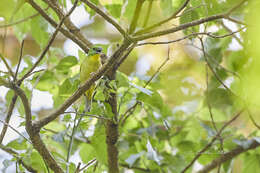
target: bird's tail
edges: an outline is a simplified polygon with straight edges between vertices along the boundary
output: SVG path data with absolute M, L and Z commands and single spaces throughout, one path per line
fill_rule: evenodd
M 87 96 L 89 95 L 84 95 L 85 101 L 85 112 L 90 112 L 91 110 L 92 101 L 92 97 Z

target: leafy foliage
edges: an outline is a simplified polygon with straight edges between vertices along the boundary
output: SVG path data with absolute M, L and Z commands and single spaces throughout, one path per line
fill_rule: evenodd
M 246 21 L 256 24 L 256 28 L 249 28 L 246 32 L 230 37 L 216 38 L 230 32 L 225 26 L 226 22 L 221 20 L 209 22 L 203 25 L 196 25 L 183 30 L 180 35 L 184 37 L 194 33 L 210 31 L 202 38 L 205 50 L 196 40 L 197 36 L 190 37 L 188 42 L 199 54 L 199 58 L 193 59 L 186 55 L 179 54 L 175 61 L 162 71 L 156 62 L 145 74 L 138 74 L 138 70 L 128 70 L 137 67 L 135 60 L 140 60 L 147 52 L 152 54 L 154 48 L 135 50 L 128 56 L 135 61 L 126 60 L 127 68 L 123 68 L 116 72 L 116 79 L 111 81 L 105 76 L 98 80 L 93 100 L 91 112 L 85 115 L 83 98 L 75 102 L 65 113 L 40 130 L 41 137 L 54 158 L 64 170 L 68 167 L 69 172 L 75 172 L 78 163 L 74 159 L 85 164 L 93 161 L 84 172 L 102 172 L 108 169 L 108 160 L 106 124 L 107 120 L 114 122 L 114 113 L 109 102 L 111 98 L 111 93 L 116 95 L 117 101 L 118 123 L 119 138 L 115 145 L 119 151 L 118 159 L 122 172 L 128 169 L 132 169 L 136 172 L 164 172 L 179 173 L 188 165 L 201 149 L 208 145 L 216 135 L 221 127 L 246 105 L 255 114 L 259 112 L 254 104 L 258 104 L 259 100 L 259 48 L 255 45 L 259 45 L 259 23 L 253 21 L 253 16 L 259 16 L 258 9 L 254 8 L 252 14 L 248 12 L 248 3 L 233 12 L 231 17 L 238 19 L 248 18 Z M 42 70 L 31 74 L 21 86 L 30 101 L 34 90 L 48 92 L 52 97 L 54 110 L 58 108 L 65 103 L 68 98 L 75 93 L 80 86 L 79 75 L 80 64 L 87 55 L 79 49 L 78 56 L 67 56 L 59 46 L 52 46 L 38 66 Z M 248 148 L 252 141 L 259 141 L 259 132 L 250 126 L 243 130 L 240 126 L 247 126 L 248 120 L 244 114 L 241 123 L 235 123 L 225 129 L 212 144 L 210 148 L 197 159 L 198 164 L 205 165 L 238 146 Z M 234 0 L 192 0 L 177 16 L 179 24 L 187 24 L 206 17 L 226 12 L 238 3 Z M 12 27 L 14 35 L 19 42 L 30 36 L 38 47 L 42 51 L 47 44 L 53 30 L 51 25 L 39 14 L 29 19 Z M 180 0 L 144 0 L 143 9 L 135 31 L 146 29 L 144 22 L 148 21 L 149 27 L 173 15 L 184 3 Z M 91 0 L 91 2 L 108 14 L 125 29 L 131 25 L 138 0 Z M 49 172 L 41 156 L 23 137 L 18 137 L 5 145 L 19 153 L 14 156 L 19 155 L 26 163 L 40 172 Z M 28 2 L 21 0 L 0 0 L 0 17 L 9 23 L 23 19 L 37 13 Z M 243 172 L 253 173 L 260 168 L 260 159 L 259 150 L 255 149 L 236 158 L 225 162 L 222 166 L 221 171 L 226 173 L 239 168 Z M 39 52 L 32 56 L 26 55 L 22 57 L 22 65 L 18 75 L 19 80 L 33 65 L 37 61 Z M 115 51 L 111 45 L 123 44 L 117 39 L 105 39 L 106 41 L 98 46 L 105 48 L 103 53 L 107 54 Z M 25 111 L 22 103 L 19 98 L 14 108 L 20 113 L 19 127 L 25 128 Z M 43 2 L 36 1 L 54 21 L 59 22 L 59 16 Z M 89 14 L 89 20 L 97 21 L 97 12 L 81 2 L 79 6 L 84 6 L 85 11 Z M 4 172 L 15 163 L 20 163 L 15 156 L 12 160 L 5 159 L 1 168 Z M 6 85 L 6 81 L 11 81 L 11 75 L 0 70 L 0 85 Z M 5 96 L 5 109 L 9 106 L 15 93 L 10 89 Z M 57 3 L 67 8 L 73 1 L 61 1 Z M 91 33 L 97 32 L 93 28 L 99 26 L 95 23 L 88 26 Z M 42 119 L 40 112 L 33 112 L 35 120 Z M 146 20 L 145 15 L 149 10 L 149 3 L 152 3 L 150 17 Z M 241 48 L 233 50 L 234 43 L 238 44 Z M 24 167 L 19 165 L 19 171 L 24 172 Z M 164 47 L 159 48 L 158 52 L 163 52 Z M 157 30 L 163 30 L 166 26 L 162 26 Z M 239 29 L 240 25 L 236 24 L 234 28 Z M 254 140 L 247 140 L 248 135 Z M 105 33 L 112 28 L 106 30 L 102 28 Z M 159 59 L 158 53 L 155 59 Z M 208 67 L 206 72 L 205 63 Z M 244 164 L 238 165 L 239 161 Z M 73 144 L 70 149 L 71 140 Z M 174 21 L 170 26 L 175 25 Z M 74 132 L 75 127 L 79 128 Z

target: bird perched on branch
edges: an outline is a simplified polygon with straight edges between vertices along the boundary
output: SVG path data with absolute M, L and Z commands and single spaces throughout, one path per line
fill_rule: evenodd
M 101 56 L 102 48 L 96 47 L 94 47 L 89 50 L 88 55 L 83 61 L 80 67 L 80 80 L 81 84 L 83 84 L 90 78 L 92 74 L 98 70 L 101 65 Z M 93 94 L 96 86 L 96 84 L 94 84 L 90 86 L 90 88 L 84 93 L 85 103 L 85 110 L 86 112 L 90 112 L 91 108 Z

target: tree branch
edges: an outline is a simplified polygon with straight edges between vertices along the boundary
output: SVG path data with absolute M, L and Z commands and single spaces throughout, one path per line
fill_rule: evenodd
M 22 160 L 23 159 L 19 157 L 19 153 L 18 153 L 15 151 L 7 147 L 0 144 L 0 148 L 4 151 L 8 153 L 17 159 L 18 163 L 22 165 L 26 170 L 32 173 L 37 173 L 37 170 L 36 170 L 29 165 L 28 165 Z
M 86 54 L 88 51 L 90 46 L 91 47 L 92 47 L 92 43 L 86 39 L 79 38 L 71 31 L 69 31 L 61 27 L 60 30 L 62 34 L 70 39 L 80 47 Z M 59 25 L 50 17 L 49 16 L 43 9 L 34 2 L 34 0 L 28 0 L 28 4 L 29 2 L 31 6 L 40 13 L 42 17 L 44 17 L 46 21 L 48 21 L 52 26 L 56 28 Z
M 12 100 L 8 108 L 7 114 L 5 120 L 5 122 L 3 128 L 1 132 L 0 139 L 0 144 L 2 144 L 2 142 L 6 133 L 8 126 L 13 112 L 13 108 L 14 109 L 17 98 L 17 95 L 13 96 Z
M 88 0 L 80 0 L 92 9 L 101 16 L 108 22 L 114 26 L 122 35 L 124 37 L 128 37 L 128 36 L 122 27 L 111 17 L 107 14 L 101 10 L 94 4 Z
M 260 143 L 254 140 L 250 140 L 251 143 L 250 144 L 247 148 L 245 148 L 241 146 L 239 146 L 232 150 L 228 152 L 223 154 L 218 158 L 214 160 L 210 163 L 205 166 L 200 170 L 196 173 L 207 173 L 214 169 L 215 168 L 219 165 L 225 162 L 234 158 L 240 154 L 256 148 L 260 146 Z
M 222 14 L 215 15 L 208 17 L 193 21 L 189 23 L 182 24 L 176 27 L 169 29 L 152 33 L 146 34 L 144 34 L 140 36 L 133 37 L 133 40 L 136 41 L 146 40 L 147 39 L 157 37 L 168 34 L 173 33 L 178 31 L 183 30 L 190 27 L 202 24 L 203 23 L 219 19 L 225 18 L 225 14 L 224 13 Z
M 169 17 L 168 18 L 157 23 L 141 30 L 137 31 L 134 35 L 139 35 L 145 33 L 146 33 L 151 30 L 157 27 L 162 25 L 162 24 L 166 23 L 171 20 L 177 17 L 177 16 L 188 4 L 190 0 L 186 0 L 180 8 L 174 13 Z
M 223 18 L 231 20 L 230 16 L 229 15 L 235 10 L 242 5 L 245 1 L 249 1 L 248 0 L 244 0 L 235 6 L 230 10 L 225 13 L 215 15 L 204 18 L 187 23 L 179 25 L 179 26 L 169 29 L 152 33 L 146 34 L 140 35 L 142 36 L 137 36 L 132 39 L 135 41 L 139 41 L 147 39 L 164 35 L 176 32 L 193 26 L 200 25 L 200 24 L 215 20 L 219 19 L 223 19 Z
M 48 43 L 41 54 L 36 62 L 31 68 L 18 82 L 18 84 L 20 83 L 29 76 L 30 76 L 31 72 L 33 72 L 33 71 L 39 64 L 44 57 L 47 52 L 49 49 L 51 45 L 54 41 L 59 31 L 66 19 L 67 18 L 69 17 L 76 7 L 75 4 L 70 10 L 61 20 L 59 24 L 56 28 L 56 29 L 49 40 Z M 77 3 L 78 0 L 76 0 Z
M 178 39 L 169 41 L 163 41 L 153 42 L 149 42 L 141 43 L 137 44 L 137 46 L 150 45 L 168 44 L 169 44 L 181 41 L 186 39 L 192 37 L 200 35 L 204 35 L 208 36 L 212 38 L 220 39 L 230 36 L 235 35 L 233 34 L 241 32 L 244 29 L 246 28 L 244 27 L 236 31 L 223 35 L 214 35 L 208 32 L 204 32 L 194 33 L 190 34 Z
M 135 9 L 134 15 L 131 22 L 129 29 L 129 34 L 131 34 L 135 31 L 137 24 L 140 14 L 141 9 L 145 0 L 137 0 L 136 6 Z
M 23 19 L 10 23 L 2 25 L 0 25 L 0 28 L 4 28 L 19 24 L 27 21 L 30 20 L 35 17 L 41 14 L 39 13 L 35 13 L 37 14 L 34 14 L 30 16 L 26 17 Z M 47 7 L 46 11 L 48 9 Z
M 39 129 L 55 119 L 61 114 L 73 103 L 87 90 L 88 90 L 91 85 L 100 78 L 108 72 L 115 64 L 125 50 L 130 44 L 132 43 L 127 40 L 125 40 L 125 41 L 121 46 L 112 56 L 103 66 L 86 81 L 83 85 L 79 87 L 77 91 L 76 91 L 56 110 L 52 113 L 46 117 L 36 122 L 35 123 L 34 127 L 38 130 L 41 130 Z
M 210 143 L 207 144 L 204 148 L 199 151 L 191 161 L 181 172 L 182 173 L 186 172 L 193 164 L 201 155 L 202 154 L 210 148 L 213 144 L 219 137 L 224 129 L 228 126 L 234 121 L 238 118 L 243 111 L 242 109 L 241 111 L 236 114 L 232 119 L 225 123 L 222 127 L 210 142 Z
M 13 78 L 14 78 L 14 74 L 11 68 L 8 64 L 3 55 L 1 54 L 0 53 L 0 58 L 4 63 L 8 71 Z
M 79 28 L 78 28 L 71 22 L 70 18 L 66 18 L 64 22 L 64 24 L 68 30 L 72 33 L 73 33 L 74 37 L 75 37 L 79 40 L 80 40 L 84 43 L 89 47 L 93 44 L 92 43 L 86 39 L 82 33 L 81 33 Z M 60 20 L 64 18 L 65 16 L 65 15 L 62 9 L 59 5 L 57 1 L 49 0 L 44 0 L 45 4 L 46 3 L 53 9 L 60 19 Z
M 150 0 L 149 3 L 147 11 L 143 25 L 143 27 L 146 27 L 149 20 L 152 8 L 154 0 Z

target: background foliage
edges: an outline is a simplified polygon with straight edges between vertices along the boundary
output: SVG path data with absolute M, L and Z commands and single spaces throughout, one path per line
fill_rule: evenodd
M 93 4 L 113 17 L 133 38 L 188 23 L 232 10 L 227 19 L 211 20 L 203 24 L 185 28 L 177 32 L 145 40 L 140 40 L 116 73 L 116 80 L 111 81 L 105 77 L 99 79 L 91 112 L 86 116 L 82 116 L 84 105 L 81 101 L 76 101 L 58 118 L 52 121 L 40 130 L 40 136 L 57 163 L 65 172 L 76 172 L 79 161 L 83 165 L 91 165 L 81 170 L 85 172 L 104 172 L 109 168 L 105 122 L 113 120 L 115 116 L 107 100 L 111 93 L 115 93 L 117 97 L 118 126 L 119 136 L 116 146 L 119 152 L 118 159 L 120 172 L 169 172 L 173 173 L 186 172 L 196 172 L 214 160 L 223 157 L 228 159 L 215 166 L 213 172 L 232 172 L 255 173 L 260 169 L 259 130 L 258 104 L 259 100 L 259 52 L 258 48 L 260 24 L 255 17 L 259 15 L 260 2 L 254 1 L 240 3 L 235 0 L 190 0 L 184 9 L 175 16 L 172 15 L 186 2 L 178 0 L 90 0 Z M 1 30 L 1 63 L 6 59 L 14 73 L 19 63 L 20 45 L 10 50 L 8 40 L 11 36 L 16 41 L 11 43 L 19 45 L 25 40 L 24 52 L 17 79 L 21 79 L 33 66 L 48 44 L 49 38 L 56 29 L 32 7 L 32 2 L 38 4 L 50 18 L 58 24 L 61 20 L 60 15 L 47 4 L 51 1 L 1 0 L 0 4 Z M 52 111 L 62 106 L 79 88 L 79 68 L 82 61 L 88 55 L 80 48 L 75 55 L 68 55 L 61 46 L 67 38 L 59 33 L 56 40 L 35 70 L 20 86 L 30 102 L 34 90 L 44 91 L 51 94 L 53 102 L 51 109 L 32 112 L 32 120 L 42 120 Z M 26 116 L 22 100 L 18 97 L 12 121 L 20 121 L 16 127 L 21 133 L 18 137 L 7 142 L 1 141 L 1 148 L 14 157 L 2 159 L 2 172 L 7 172 L 16 166 L 17 172 L 30 171 L 23 165 L 28 165 L 39 172 L 51 172 L 48 163 L 44 162 L 42 156 L 28 140 L 28 134 L 25 130 Z M 84 20 L 92 21 L 82 25 L 80 30 L 86 38 L 102 47 L 106 55 L 110 56 L 123 44 L 122 37 L 119 32 L 98 15 L 94 9 L 80 1 L 74 11 L 82 7 L 90 16 Z M 13 89 L 9 89 L 0 102 L 1 120 L 7 115 L 15 96 Z M 13 81 L 13 76 L 2 65 L 0 71 L 0 85 L 7 86 L 7 82 Z M 64 1 L 60 0 L 56 3 L 67 13 L 75 1 Z M 227 157 L 225 154 L 238 149 L 243 154 Z M 170 20 L 151 30 L 148 27 L 166 19 Z M 142 7 L 139 15 L 136 19 L 137 6 Z M 170 43 L 171 40 L 177 40 L 186 37 L 179 42 Z M 239 116 L 235 121 L 230 121 L 235 115 Z M 163 40 L 167 44 L 160 44 Z M 136 26 L 131 29 L 136 21 Z M 69 147 L 72 140 L 72 147 Z

